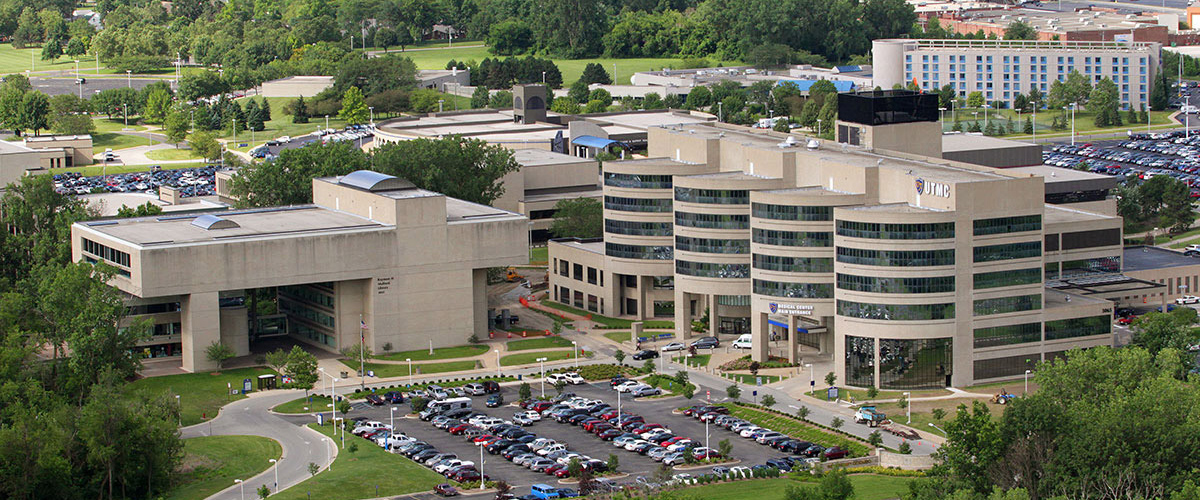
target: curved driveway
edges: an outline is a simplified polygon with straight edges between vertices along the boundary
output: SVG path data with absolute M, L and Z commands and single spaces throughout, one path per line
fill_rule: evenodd
M 280 443 L 282 450 L 282 456 L 278 463 L 279 490 L 275 486 L 275 469 L 270 467 L 260 474 L 245 481 L 246 498 L 257 498 L 257 488 L 265 484 L 274 492 L 290 487 L 311 477 L 307 469 L 310 462 L 318 464 L 324 470 L 337 453 L 335 447 L 322 443 L 323 435 L 303 425 L 314 422 L 313 417 L 297 418 L 284 418 L 269 412 L 270 408 L 303 396 L 303 391 L 293 390 L 260 393 L 224 406 L 217 417 L 209 422 L 193 425 L 182 429 L 182 438 L 188 438 L 213 435 L 252 435 L 270 438 Z M 229 488 L 207 498 L 222 500 L 238 500 L 242 499 L 238 486 L 232 483 Z

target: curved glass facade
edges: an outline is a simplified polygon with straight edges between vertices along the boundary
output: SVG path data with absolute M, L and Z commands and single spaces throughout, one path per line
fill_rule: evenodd
M 680 226 L 713 229 L 749 229 L 749 218 L 747 215 L 729 214 L 709 214 L 681 212 L 675 211 L 675 224 Z
M 754 254 L 752 259 L 753 267 L 757 269 L 786 272 L 801 273 L 828 273 L 833 271 L 833 260 L 829 258 L 788 257 L 759 254 Z
M 989 262 L 1016 259 L 1041 257 L 1042 241 L 1033 241 L 1031 242 L 1025 242 L 1006 244 L 983 246 L 973 248 L 974 262 Z
M 936 320 L 952 319 L 955 317 L 955 307 L 954 303 L 930 304 L 880 304 L 862 303 L 843 300 L 837 300 L 837 315 L 857 318 L 895 321 Z
M 868 387 L 874 386 L 874 368 L 875 354 L 874 343 L 875 339 L 867 337 L 861 337 L 846 335 L 845 340 L 845 360 L 846 372 L 844 378 L 846 384 L 851 386 Z
M 1019 324 L 975 329 L 973 333 L 974 339 L 974 348 L 980 348 L 1034 342 L 1041 341 L 1042 327 L 1040 323 Z
M 749 264 L 726 264 L 695 262 L 676 260 L 676 273 L 689 276 L 736 279 L 739 278 L 748 278 L 750 274 Z
M 673 225 L 669 222 L 639 222 L 605 219 L 605 232 L 616 234 L 639 236 L 669 236 L 673 234 Z
M 919 267 L 955 265 L 954 249 L 909 251 L 875 250 L 838 247 L 836 251 L 837 262 L 874 266 L 893 267 Z
M 990 315 L 1041 309 L 1042 305 L 1042 294 L 1033 294 L 1027 295 L 974 300 L 973 310 L 976 316 Z
M 833 297 L 833 284 L 795 283 L 753 279 L 753 290 L 755 294 L 765 295 L 777 297 L 800 298 L 820 298 L 827 299 Z
M 756 243 L 781 246 L 806 247 L 830 247 L 833 243 L 833 234 L 829 232 L 817 232 L 785 231 L 754 228 L 752 232 L 752 240 Z
M 746 254 L 750 252 L 750 244 L 749 240 L 699 238 L 684 236 L 676 236 L 675 249 L 682 251 L 688 251 L 704 253 L 729 254 Z
M 950 376 L 952 372 L 952 338 L 947 338 L 905 340 L 893 339 L 879 339 L 879 387 L 886 389 L 916 389 L 945 387 L 950 385 Z
M 609 186 L 625 188 L 650 189 L 668 189 L 672 188 L 672 175 L 632 174 L 616 173 L 605 173 L 604 178 L 605 185 Z
M 1010 286 L 1034 284 L 1038 284 L 1042 282 L 1042 269 L 1036 268 L 1021 269 L 982 273 L 978 273 L 973 276 L 975 289 L 983 289 Z
M 1030 231 L 1040 231 L 1042 227 L 1042 219 L 1041 215 L 1030 215 L 1024 216 L 1007 217 L 977 220 L 973 221 L 974 236 L 1001 234 Z
M 833 207 L 827 206 L 796 206 L 761 203 L 752 203 L 752 215 L 757 218 L 792 221 L 832 221 Z
M 604 209 L 611 210 L 633 212 L 647 212 L 668 213 L 672 211 L 673 201 L 669 199 L 639 198 L 634 198 L 610 196 L 606 195 L 604 198 Z
M 838 235 L 858 238 L 908 240 L 941 239 L 954 238 L 954 222 L 905 224 L 899 223 L 875 223 L 838 220 L 836 224 L 836 230 Z
M 611 257 L 650 260 L 673 260 L 673 250 L 671 246 L 653 246 L 631 245 L 607 242 L 605 244 L 605 254 Z
M 838 273 L 836 279 L 838 289 L 875 293 L 902 294 L 913 294 L 953 292 L 955 288 L 955 276 L 909 278 L 861 276 Z
M 689 188 L 681 187 L 674 187 L 675 201 L 708 204 L 735 205 L 744 205 L 749 203 L 749 190 L 709 189 Z

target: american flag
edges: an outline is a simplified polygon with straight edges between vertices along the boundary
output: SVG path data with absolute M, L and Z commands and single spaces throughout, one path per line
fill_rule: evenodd
M 368 328 L 366 324 L 365 325 L 365 321 L 360 319 L 360 338 L 363 343 L 365 343 L 365 332 Z

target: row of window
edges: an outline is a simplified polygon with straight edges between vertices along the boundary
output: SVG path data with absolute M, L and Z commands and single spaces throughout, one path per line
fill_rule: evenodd
M 1019 324 L 974 329 L 974 348 L 981 348 L 1041 341 L 1042 325 L 1038 323 Z
M 1034 215 L 1006 217 L 977 220 L 973 221 L 974 231 L 975 236 L 1000 234 L 1029 231 L 1040 231 L 1042 227 L 1042 215 Z
M 711 189 L 674 187 L 674 195 L 676 201 L 684 202 L 710 204 L 733 205 L 744 205 L 749 203 L 749 190 Z
M 754 254 L 752 258 L 753 268 L 762 270 L 797 273 L 828 273 L 833 272 L 833 258 L 796 257 L 778 256 L 762 254 Z
M 609 186 L 625 188 L 652 189 L 671 189 L 673 175 L 637 174 L 611 173 L 605 173 L 605 185 Z
M 1031 242 L 1025 242 L 974 247 L 974 262 L 990 262 L 1014 259 L 1041 257 L 1042 241 L 1033 241 Z
M 1121 266 L 1121 257 L 1117 256 L 1099 257 L 1099 258 L 1065 261 L 1060 263 L 1052 262 L 1045 264 L 1045 279 L 1056 279 L 1089 274 L 1107 274 L 1120 272 Z
M 1017 64 L 1021 63 L 1024 57 L 1028 57 L 1028 62 L 1035 63 L 1047 64 L 1048 56 L 1034 56 L 1006 55 L 1001 59 L 1004 64 L 1013 63 Z M 951 54 L 947 56 L 950 63 L 957 62 L 964 65 L 967 61 L 967 56 Z M 975 55 L 973 60 L 977 63 L 993 63 L 993 55 Z M 922 54 L 922 62 L 939 62 L 940 54 Z M 1094 59 L 1095 64 L 1103 64 L 1103 56 L 1084 57 L 1085 64 L 1092 64 Z M 1075 61 L 1075 56 L 1066 56 L 1067 63 L 1073 65 Z M 913 62 L 913 54 L 905 54 L 905 62 Z M 1128 65 L 1130 61 L 1128 57 L 1120 57 L 1121 64 Z M 1137 64 L 1145 66 L 1147 61 L 1145 57 L 1140 57 Z M 1118 64 L 1118 57 L 1114 56 L 1110 58 L 1112 65 Z M 1057 56 L 1057 63 L 1062 64 L 1065 56 Z
M 605 232 L 609 233 L 636 236 L 670 236 L 673 232 L 673 225 L 669 222 L 640 222 L 605 219 Z
M 826 283 L 800 283 L 780 282 L 765 280 L 753 279 L 753 293 L 761 295 L 790 298 L 816 298 L 827 299 L 833 297 L 833 285 Z
M 700 277 L 723 278 L 729 279 L 748 278 L 750 274 L 749 264 L 726 264 L 695 262 L 676 260 L 676 273 L 683 275 Z
M 573 291 L 565 287 L 559 286 L 556 291 L 556 295 L 555 299 L 561 303 L 575 307 L 579 309 L 585 309 L 592 312 L 601 312 L 603 307 L 603 299 L 591 294 L 586 294 L 577 290 Z M 636 306 L 627 311 L 628 314 L 635 314 Z
M 1045 323 L 1045 332 L 1046 340 L 1056 340 L 1087 336 L 1106 334 L 1111 333 L 1112 316 L 1108 315 L 1097 316 L 1049 321 Z
M 749 217 L 745 215 L 729 214 L 713 214 L 678 212 L 675 212 L 675 224 L 679 226 L 712 229 L 749 229 Z
M 954 249 L 905 251 L 895 250 L 876 250 L 839 247 L 836 250 L 838 262 L 863 265 L 889 267 L 913 267 L 946 266 L 955 264 Z
M 670 246 L 654 246 L 632 245 L 609 242 L 605 242 L 605 254 L 610 257 L 636 259 L 649 260 L 673 260 L 673 248 Z
M 86 238 L 82 238 L 83 250 L 84 251 L 111 263 L 126 267 L 130 267 L 130 257 L 128 253 L 120 251 L 98 243 Z
M 838 220 L 837 225 L 837 235 L 859 238 L 912 240 L 954 238 L 954 222 L 934 223 L 917 223 L 913 224 L 897 223 L 876 223 Z
M 976 316 L 1000 314 L 1041 309 L 1042 305 L 1042 294 L 1032 294 L 1027 295 L 974 300 L 973 310 Z
M 836 277 L 837 289 L 873 293 L 903 294 L 942 293 L 953 292 L 955 288 L 955 276 L 927 277 L 885 277 L 861 276 L 838 273 Z
M 1033 284 L 1042 282 L 1042 269 L 1032 268 L 981 273 L 974 274 L 974 289 L 982 289 Z
M 757 218 L 793 221 L 832 221 L 833 207 L 827 206 L 796 206 L 759 203 L 752 203 L 751 208 L 752 215 Z
M 585 266 L 577 263 L 572 265 L 569 261 L 556 259 L 553 268 L 557 268 L 558 274 L 564 277 L 572 278 L 572 273 L 575 281 L 585 281 Z M 599 269 L 590 266 L 586 266 L 586 281 L 591 284 L 597 284 L 600 286 L 604 286 L 603 272 Z
M 689 251 L 705 253 L 728 254 L 747 254 L 750 250 L 750 241 L 743 239 L 716 239 L 681 236 L 676 235 L 675 249 L 682 251 Z
M 843 300 L 837 300 L 837 314 L 842 316 L 867 319 L 898 321 L 937 320 L 951 319 L 955 318 L 955 303 L 927 304 L 884 304 L 862 303 Z
M 280 310 L 291 318 L 296 318 L 303 319 L 317 326 L 327 328 L 331 330 L 335 328 L 335 320 L 334 316 L 323 311 L 309 307 L 304 303 L 288 300 L 281 296 L 278 302 Z
M 293 286 L 284 286 L 278 288 L 278 293 L 316 305 L 330 309 L 334 309 L 334 297 L 329 293 L 322 293 L 321 291 L 306 285 L 297 285 Z
M 636 212 L 667 213 L 672 211 L 672 200 L 668 199 L 652 198 L 634 198 L 610 196 L 606 195 L 604 198 L 604 209 L 609 210 Z
M 953 368 L 953 340 L 949 338 L 929 339 L 878 339 L 878 363 L 879 377 L 878 386 L 887 389 L 917 389 L 949 386 Z M 848 384 L 859 386 L 875 386 L 876 353 L 874 347 L 875 339 L 865 337 L 845 336 L 846 366 L 845 378 Z
M 833 243 L 833 234 L 829 232 L 814 232 L 773 230 L 754 228 L 752 232 L 752 240 L 756 243 L 781 246 L 804 247 L 830 247 Z

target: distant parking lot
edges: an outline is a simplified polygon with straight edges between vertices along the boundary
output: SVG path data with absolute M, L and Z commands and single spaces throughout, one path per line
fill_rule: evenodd
M 157 187 L 164 186 L 178 188 L 183 197 L 207 196 L 213 194 L 215 186 L 214 181 L 216 166 L 167 170 L 153 169 L 143 172 L 116 174 L 97 176 L 82 176 L 77 172 L 70 172 L 54 175 L 55 190 L 61 194 L 69 194 L 80 195 L 95 192 L 122 193 L 137 193 L 158 194 Z
M 88 99 L 92 96 L 102 91 L 129 86 L 136 90 L 146 87 L 157 80 L 135 78 L 127 80 L 123 77 L 95 78 L 89 76 L 85 68 L 81 68 L 82 76 L 85 81 L 82 85 L 82 92 L 83 98 Z M 57 78 L 32 77 L 30 81 L 33 88 L 49 95 L 74 94 L 78 95 L 80 89 L 74 77 Z

